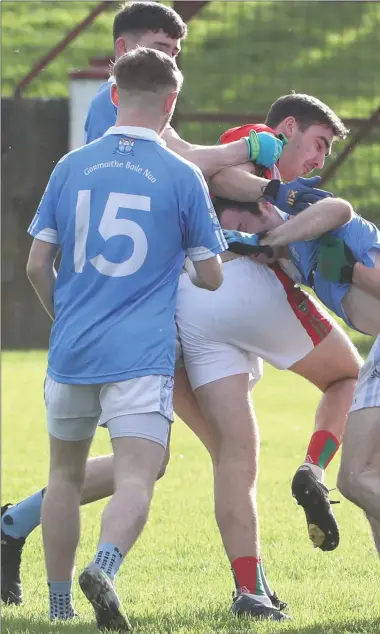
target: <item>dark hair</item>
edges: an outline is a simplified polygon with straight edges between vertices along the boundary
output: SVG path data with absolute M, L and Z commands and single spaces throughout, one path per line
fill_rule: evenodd
M 175 63 L 169 56 L 162 52 L 157 50 L 140 47 L 127 53 L 118 59 L 114 65 L 113 72 L 118 88 L 129 91 L 143 91 L 156 92 L 166 89 L 172 89 L 177 90 L 181 88 L 183 80 L 182 74 Z
M 215 211 L 219 219 L 224 211 L 229 208 L 238 209 L 242 211 L 247 211 L 253 215 L 259 216 L 262 213 L 259 206 L 258 202 L 247 202 L 233 201 L 225 198 L 217 197 L 213 197 L 212 201 L 214 206 Z
M 280 97 L 272 104 L 266 118 L 266 124 L 274 129 L 285 119 L 290 116 L 294 118 L 303 131 L 313 125 L 324 125 L 329 127 L 333 132 L 335 137 L 342 139 L 346 137 L 349 131 L 336 113 L 320 100 L 312 96 L 297 93 L 294 93 Z
M 113 24 L 113 37 L 115 42 L 121 36 L 125 34 L 140 33 L 147 31 L 151 31 L 156 33 L 161 30 L 169 37 L 173 39 L 182 39 L 186 37 L 187 33 L 187 27 L 178 13 L 168 6 L 155 2 L 133 2 L 124 4 L 115 16 Z

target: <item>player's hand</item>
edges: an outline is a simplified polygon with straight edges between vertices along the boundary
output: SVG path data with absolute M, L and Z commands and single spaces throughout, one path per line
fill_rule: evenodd
M 319 247 L 317 253 L 317 270 L 322 277 L 332 282 L 347 283 L 352 284 L 353 271 L 356 261 L 351 251 L 343 240 L 332 235 L 326 234 L 321 238 Z
M 273 204 L 286 213 L 290 215 L 294 215 L 305 209 L 310 205 L 319 201 L 327 197 L 333 197 L 332 193 L 327 191 L 315 188 L 321 181 L 321 176 L 317 176 L 310 178 L 299 178 L 287 183 L 283 183 L 278 180 L 271 180 L 263 192 L 264 199 Z
M 288 141 L 282 134 L 277 137 L 270 133 L 266 132 L 258 133 L 252 129 L 248 137 L 243 137 L 247 144 L 249 160 L 254 163 L 270 169 L 279 159 L 284 148 Z
M 266 246 L 260 246 L 260 236 L 256 234 L 252 234 L 231 230 L 223 230 L 223 233 L 228 245 L 229 250 L 238 255 L 254 255 L 263 254 L 270 258 L 274 256 L 272 247 Z

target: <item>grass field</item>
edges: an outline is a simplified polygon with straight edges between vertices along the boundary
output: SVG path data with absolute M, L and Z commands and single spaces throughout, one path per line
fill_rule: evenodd
M 380 631 L 379 564 L 371 543 L 367 526 L 360 512 L 345 500 L 335 509 L 341 529 L 341 546 L 330 554 L 313 549 L 308 542 L 303 511 L 295 506 L 290 493 L 290 478 L 302 459 L 311 429 L 318 391 L 290 373 L 279 373 L 267 366 L 265 377 L 257 389 L 256 404 L 262 435 L 262 451 L 259 493 L 262 534 L 262 551 L 269 579 L 280 597 L 288 601 L 293 621 L 285 625 L 237 620 L 229 613 L 232 579 L 213 516 L 211 469 L 206 453 L 192 434 L 179 420 L 174 426 L 171 461 L 166 476 L 157 485 L 150 518 L 143 536 L 125 562 L 118 577 L 118 589 L 138 633 L 249 633 L 267 634 L 278 631 L 295 634 L 376 634 Z M 43 352 L 4 352 L 3 357 L 3 493 L 3 502 L 15 501 L 42 487 L 46 481 L 48 460 L 42 393 L 46 356 Z M 65 632 L 72 634 L 89 634 L 95 631 L 92 612 L 75 584 L 74 589 L 76 606 L 81 616 L 77 624 L 51 626 L 47 619 L 47 592 L 42 555 L 40 529 L 36 529 L 26 546 L 23 564 L 25 605 L 19 608 L 3 607 L 2 631 L 7 634 L 41 634 Z M 98 535 L 100 518 L 104 501 L 83 508 L 82 538 L 77 564 L 78 570 L 92 558 Z M 100 430 L 92 448 L 95 455 L 111 451 L 107 434 Z M 334 486 L 337 464 L 329 468 L 327 485 Z

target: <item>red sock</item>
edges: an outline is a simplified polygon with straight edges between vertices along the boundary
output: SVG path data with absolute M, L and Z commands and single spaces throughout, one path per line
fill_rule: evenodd
M 323 470 L 327 467 L 338 450 L 340 445 L 339 441 L 331 432 L 324 430 L 321 430 L 314 432 L 311 438 L 306 457 L 305 462 L 308 462 L 318 466 Z
M 236 559 L 232 563 L 232 567 L 237 585 L 242 592 L 259 595 L 266 595 L 262 581 L 260 571 L 260 559 L 253 557 L 241 557 Z

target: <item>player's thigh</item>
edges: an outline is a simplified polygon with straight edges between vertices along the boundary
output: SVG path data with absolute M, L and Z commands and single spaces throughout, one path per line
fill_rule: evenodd
M 69 441 L 65 440 L 49 435 L 50 449 L 50 457 L 49 484 L 56 483 L 69 482 L 78 488 L 82 488 L 85 478 L 86 463 L 92 441 L 92 437 L 83 440 Z M 94 426 L 94 431 L 96 428 L 96 420 Z
M 115 487 L 120 488 L 124 483 L 133 481 L 153 487 L 160 469 L 165 453 L 165 449 L 161 444 L 145 438 L 124 436 L 112 437 L 112 443 L 114 455 L 114 469 Z
M 174 382 L 173 377 L 158 375 L 151 375 L 103 385 L 100 391 L 100 402 L 102 410 L 99 423 L 107 426 L 112 440 L 120 437 L 139 438 L 161 445 L 165 451 L 168 443 L 169 431 L 173 416 L 173 388 Z
M 201 410 L 193 392 L 185 367 L 177 367 L 175 372 L 174 391 L 174 409 L 177 415 L 193 432 L 201 441 L 212 457 L 216 452 L 216 444 L 211 430 Z
M 96 385 L 76 385 L 59 383 L 47 376 L 45 382 L 44 393 L 47 421 L 47 425 L 50 436 L 58 440 L 70 442 L 76 442 L 91 439 L 95 432 L 100 412 L 99 394 L 100 386 Z M 54 453 L 58 455 L 58 451 Z
M 289 369 L 310 381 L 320 389 L 324 391 L 333 383 L 343 379 L 357 379 L 363 361 L 358 351 L 344 331 L 336 322 L 332 321 L 330 331 L 304 358 L 292 365 Z
M 344 475 L 355 474 L 359 473 L 365 470 L 372 470 L 375 466 L 380 473 L 380 405 L 377 407 L 372 407 L 356 410 L 349 413 L 342 442 L 342 447 L 341 470 Z
M 255 457 L 258 453 L 259 437 L 250 395 L 248 373 L 230 376 L 204 385 L 195 390 L 196 396 L 205 417 L 212 430 L 220 451 L 223 450 L 223 454 L 233 457 L 237 455 L 250 455 L 254 467 Z

